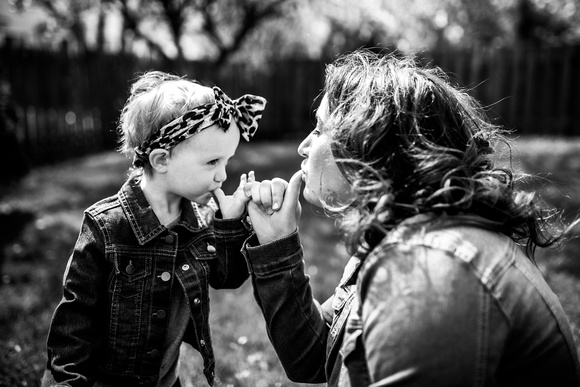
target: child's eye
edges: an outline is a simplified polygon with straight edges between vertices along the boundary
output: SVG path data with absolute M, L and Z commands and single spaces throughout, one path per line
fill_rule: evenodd
M 311 133 L 315 136 L 317 136 L 317 137 L 321 135 L 321 131 L 318 128 L 318 127 L 314 129 L 313 129 Z
M 216 165 L 218 164 L 218 160 L 216 159 L 212 160 L 207 163 L 210 165 Z

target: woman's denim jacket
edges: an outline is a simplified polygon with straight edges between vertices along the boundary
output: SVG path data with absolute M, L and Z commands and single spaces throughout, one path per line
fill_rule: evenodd
M 418 216 L 404 222 L 394 230 L 362 260 L 355 256 L 349 262 L 333 297 L 322 305 L 313 300 L 308 277 L 305 273 L 298 233 L 260 247 L 255 239 L 250 239 L 244 250 L 251 271 L 255 297 L 265 317 L 269 335 L 289 378 L 294 381 L 313 383 L 327 382 L 331 386 L 580 386 L 580 369 L 574 339 L 566 316 L 556 296 L 548 286 L 538 269 L 508 237 L 493 231 L 493 225 L 477 217 L 434 218 L 427 216 Z
M 138 184 L 129 179 L 116 195 L 98 202 L 85 211 L 80 233 L 65 273 L 63 298 L 55 310 L 48 338 L 48 365 L 42 385 L 92 385 L 94 381 L 119 386 L 156 386 L 167 334 L 173 288 L 184 291 L 191 317 L 184 339 L 202 354 L 206 379 L 212 386 L 214 377 L 214 358 L 208 322 L 209 308 L 208 286 L 215 288 L 238 288 L 248 277 L 248 268 L 240 250 L 249 233 L 241 219 L 229 220 L 213 219 L 213 212 L 206 206 L 198 206 L 183 199 L 181 221 L 170 230 L 160 224 Z

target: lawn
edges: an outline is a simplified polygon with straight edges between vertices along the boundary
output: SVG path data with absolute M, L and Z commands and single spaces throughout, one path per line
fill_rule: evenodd
M 62 274 L 77 234 L 83 210 L 98 199 L 115 193 L 126 177 L 128 161 L 114 153 L 105 153 L 35 169 L 16 186 L 0 190 L 0 213 L 20 211 L 21 216 L 12 224 L 13 238 L 2 240 L 4 262 L 0 292 L 0 368 L 0 386 L 36 386 L 46 364 L 45 341 L 52 312 L 61 295 Z M 217 362 L 217 386 L 295 386 L 286 377 L 268 340 L 262 318 L 253 298 L 250 283 L 235 291 L 211 291 L 212 309 L 210 317 Z M 527 138 L 517 140 L 514 163 L 527 172 L 540 174 L 542 178 L 528 183 L 549 201 L 565 209 L 567 216 L 576 216 L 580 207 L 580 139 L 570 140 Z M 303 244 L 306 252 L 307 269 L 312 281 L 315 296 L 321 300 L 331 295 L 340 276 L 346 255 L 330 220 L 323 217 L 321 211 L 305 205 L 300 225 Z M 538 263 L 559 296 L 570 318 L 576 336 L 580 338 L 580 261 L 580 241 L 575 239 L 559 250 L 547 250 L 539 252 Z M 258 179 L 279 176 L 288 179 L 299 166 L 300 158 L 296 152 L 297 143 L 242 144 L 229 168 L 230 182 L 225 191 L 230 191 L 240 173 L 255 169 Z M 205 382 L 201 374 L 201 357 L 189 347 L 182 347 L 185 357 L 181 372 L 184 386 L 203 386 Z M 16 233 L 19 224 L 23 224 L 21 232 Z

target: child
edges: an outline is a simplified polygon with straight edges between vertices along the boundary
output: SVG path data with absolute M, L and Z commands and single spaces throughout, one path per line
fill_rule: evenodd
M 83 385 L 130 386 L 179 386 L 178 373 L 179 348 L 183 340 L 201 352 L 207 382 L 212 386 L 214 378 L 214 359 L 208 322 L 209 307 L 208 286 L 216 288 L 237 288 L 248 278 L 248 270 L 240 249 L 249 232 L 244 222 L 247 198 L 240 187 L 229 197 L 220 189 L 226 178 L 226 165 L 235 152 L 241 135 L 248 141 L 255 132 L 266 102 L 264 98 L 248 95 L 232 102 L 217 86 L 212 89 L 182 78 L 160 72 L 148 72 L 135 82 L 120 118 L 121 152 L 134 157 L 133 168 L 128 180 L 116 195 L 98 202 L 85 211 L 80 233 L 64 276 L 64 296 L 54 313 L 47 341 L 48 359 L 43 386 Z M 244 174 L 239 185 L 253 181 L 253 173 L 249 178 Z

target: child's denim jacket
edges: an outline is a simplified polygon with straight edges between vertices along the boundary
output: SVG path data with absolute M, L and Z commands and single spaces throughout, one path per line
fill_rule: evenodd
M 48 373 L 61 385 L 91 385 L 96 381 L 122 386 L 155 386 L 157 381 L 168 329 L 168 321 L 172 288 L 184 291 L 191 317 L 184 339 L 202 354 L 206 378 L 211 386 L 214 378 L 214 358 L 208 322 L 209 310 L 208 288 L 237 288 L 248 278 L 248 269 L 240 249 L 249 232 L 240 219 L 230 220 L 212 219 L 209 209 L 183 200 L 181 220 L 170 231 L 158 221 L 138 184 L 130 179 L 116 195 L 98 202 L 85 211 L 81 230 L 64 276 L 64 295 L 54 314 L 48 338 Z M 172 286 L 176 280 L 180 286 Z
M 293 381 L 313 383 L 327 382 L 329 386 L 580 386 L 580 366 L 569 322 L 556 296 L 546 283 L 538 269 L 507 236 L 492 231 L 498 226 L 474 216 L 438 218 L 420 215 L 406 221 L 389 233 L 368 256 L 352 257 L 333 296 L 321 306 L 313 300 L 308 277 L 304 272 L 304 264 L 298 233 L 266 245 L 257 246 L 257 240 L 251 238 L 243 250 L 249 262 L 256 299 L 265 316 L 269 336 L 288 375 Z

